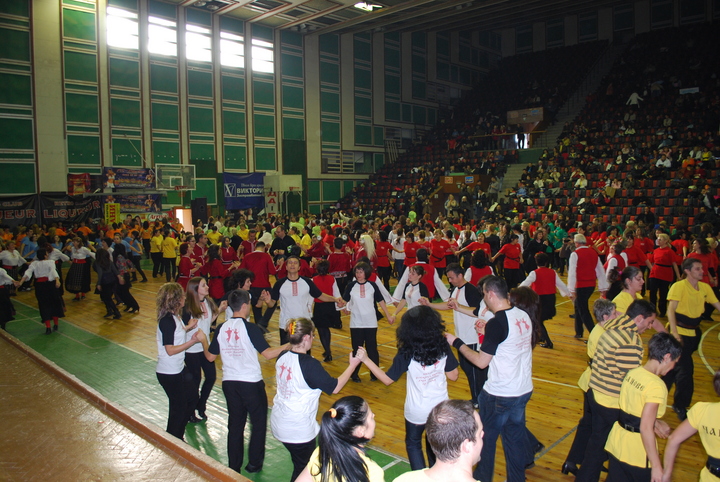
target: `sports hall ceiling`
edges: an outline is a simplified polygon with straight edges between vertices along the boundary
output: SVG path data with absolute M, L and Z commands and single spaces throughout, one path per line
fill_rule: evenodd
M 627 0 L 383 0 L 363 2 L 373 11 L 363 10 L 356 7 L 357 0 L 163 0 L 169 3 L 205 10 L 217 15 L 222 15 L 279 29 L 289 29 L 305 34 L 380 32 L 404 31 L 493 30 L 530 24 L 534 21 L 539 21 L 560 18 L 564 15 L 587 12 L 614 5 L 627 4 Z

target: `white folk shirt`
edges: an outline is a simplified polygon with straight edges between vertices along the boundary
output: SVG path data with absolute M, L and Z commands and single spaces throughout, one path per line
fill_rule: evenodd
M 532 327 L 532 322 L 528 314 L 518 308 L 513 308 L 497 312 L 486 327 L 486 333 L 481 350 L 493 356 L 489 364 L 488 379 L 483 389 L 493 396 L 516 397 L 529 393 L 533 389 L 532 378 L 532 349 L 531 345 Z
M 210 309 L 210 308 L 207 298 L 201 303 L 204 307 L 204 314 L 198 318 L 198 322 L 196 328 L 187 332 L 187 338 L 189 338 L 200 329 L 209 337 L 213 314 Z M 204 351 L 203 347 L 201 343 L 197 343 L 187 350 L 188 353 L 200 353 Z
M 291 280 L 287 278 L 282 278 L 276 282 L 271 291 L 271 298 L 274 300 L 280 300 L 280 311 L 279 328 L 285 330 L 290 319 L 297 318 L 312 319 L 312 309 L 314 298 L 319 298 L 322 294 L 321 290 L 309 279 L 304 277 L 300 277 L 296 280 Z
M 58 278 L 55 264 L 53 261 L 45 260 L 38 261 L 36 260 L 30 264 L 22 278 L 32 279 L 33 274 L 37 280 L 37 278 L 48 278 L 49 281 L 53 281 Z
M 469 315 L 453 310 L 453 315 L 455 330 L 455 336 L 461 339 L 464 343 L 469 345 L 478 343 L 478 335 L 475 329 L 475 323 L 478 317 Z M 473 308 L 477 308 L 481 302 L 479 293 L 477 289 L 469 283 L 465 283 L 461 288 L 454 287 L 449 297 L 455 300 L 461 305 Z
M 223 381 L 259 382 L 263 379 L 261 368 L 257 355 L 269 348 L 259 327 L 246 321 L 242 318 L 230 318 L 219 326 L 215 333 L 215 337 L 208 350 L 211 354 L 220 355 L 223 363 Z

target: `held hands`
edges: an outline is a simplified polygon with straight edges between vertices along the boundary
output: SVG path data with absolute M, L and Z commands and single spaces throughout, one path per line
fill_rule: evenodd
M 418 301 L 420 305 L 426 306 L 430 306 L 430 301 L 425 297 L 420 297 Z
M 186 331 L 189 331 L 193 329 L 197 326 L 198 322 L 198 319 L 196 318 L 192 318 L 191 320 L 190 318 L 188 325 L 185 327 Z M 200 331 L 202 330 L 197 330 Z
M 449 345 L 450 343 L 451 347 L 452 345 L 457 338 L 456 336 L 450 333 L 445 333 L 445 335 L 444 335 Z
M 484 334 L 487 321 L 483 319 L 477 319 L 475 323 L 475 329 L 478 334 Z
M 451 310 L 456 310 L 458 306 L 456 299 L 452 298 L 450 298 L 447 303 L 448 308 L 453 309 Z
M 354 357 L 353 356 L 351 352 L 351 365 L 353 360 L 358 360 L 359 362 L 363 362 L 367 361 L 367 353 L 363 347 L 358 347 L 358 348 Z
M 342 297 L 339 297 L 335 299 L 336 304 L 338 308 L 342 308 L 346 306 L 347 303 L 346 302 Z
M 354 357 L 351 351 L 349 357 L 349 364 L 351 367 L 355 367 L 361 364 L 363 360 L 359 357 L 360 353 L 360 348 Z M 363 352 L 364 354 L 364 349 Z
M 195 332 L 191 338 L 192 339 L 196 340 L 196 342 L 204 343 L 207 339 L 207 337 L 205 333 L 200 329 L 196 332 Z

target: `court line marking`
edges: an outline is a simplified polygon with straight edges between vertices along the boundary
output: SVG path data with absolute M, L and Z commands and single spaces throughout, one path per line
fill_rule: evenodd
M 720 325 L 720 323 L 717 323 L 706 330 L 703 334 L 700 341 L 698 349 L 698 353 L 701 359 L 705 365 L 712 375 L 717 371 L 711 367 L 706 358 L 704 354 L 703 346 L 703 342 L 709 333 L 714 329 Z M 720 333 L 718 337 L 720 340 Z

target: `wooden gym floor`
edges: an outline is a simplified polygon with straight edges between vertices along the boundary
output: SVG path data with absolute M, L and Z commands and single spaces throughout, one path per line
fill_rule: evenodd
M 96 295 L 88 294 L 85 301 L 73 302 L 70 294 L 66 294 L 67 316 L 61 320 L 59 332 L 46 336 L 36 311 L 37 303 L 33 293 L 19 293 L 14 299 L 19 317 L 7 326 L 8 332 L 111 400 L 150 423 L 164 429 L 167 412 L 167 398 L 155 378 L 156 340 L 155 295 L 165 278 L 153 279 L 150 275 L 149 283 L 134 283 L 132 292 L 141 306 L 140 314 L 124 314 L 121 320 L 104 320 L 104 306 Z M 573 338 L 572 302 L 558 297 L 558 316 L 546 323 L 555 346 L 553 350 L 535 348 L 533 362 L 534 392 L 527 410 L 527 426 L 546 447 L 538 456 L 535 467 L 526 472 L 529 481 L 572 480 L 571 476 L 563 476 L 559 469 L 570 447 L 582 409 L 582 394 L 576 383 L 586 364 L 586 344 Z M 324 411 L 340 396 L 354 394 L 366 398 L 376 413 L 377 428 L 375 438 L 371 443 L 371 456 L 385 468 L 387 481 L 408 470 L 404 445 L 403 405 L 405 396 L 405 380 L 388 387 L 370 380 L 366 369 L 361 371 L 362 384 L 349 383 L 338 396 L 321 396 L 320 410 Z M 225 401 L 220 389 L 221 366 L 218 362 L 218 381 L 209 401 L 207 423 L 188 426 L 186 437 L 188 444 L 226 465 L 226 418 Z M 717 401 L 712 388 L 712 373 L 720 364 L 720 322 L 703 322 L 703 340 L 695 358 L 695 393 L 693 401 Z M 257 474 L 243 474 L 255 481 L 284 480 L 289 475 L 291 465 L 286 450 L 269 435 L 265 469 Z M 706 458 L 697 435 L 683 445 L 678 457 L 674 480 L 695 480 Z M 333 361 L 323 365 L 336 377 L 345 369 L 350 348 L 348 322 L 345 316 L 343 330 L 333 330 Z M 382 367 L 389 368 L 395 353 L 394 329 L 381 319 L 378 340 Z M 19 412 L 20 418 L 29 420 L 37 415 L 21 410 L 26 402 L 20 397 L 2 395 L 6 417 Z M 41 464 L 23 468 L 24 472 L 6 471 L 9 479 L 35 479 L 49 472 Z M 462 370 L 459 381 L 449 384 L 451 398 L 469 399 L 469 390 Z M 274 395 L 274 363 L 261 359 L 270 404 Z M 24 456 L 23 443 L 19 442 L 0 455 L 0 467 L 8 468 L 7 461 Z M 48 424 L 28 424 L 22 435 L 30 440 L 49 429 Z M 497 454 L 495 480 L 505 480 L 504 456 Z M 278 345 L 277 313 L 273 320 L 268 340 L 271 345 Z M 22 382 L 5 369 L 0 377 L 4 384 Z M 669 408 L 664 418 L 673 428 L 680 422 Z M 448 331 L 453 331 L 451 312 L 442 312 Z M 323 351 L 317 339 L 313 351 L 316 357 Z M 54 427 L 63 417 L 47 419 Z M 47 384 L 49 391 L 62 390 Z M 651 336 L 650 332 L 642 336 L 646 342 Z M 75 425 L 75 430 L 86 430 L 80 425 Z M 46 410 L 54 410 L 50 402 Z

